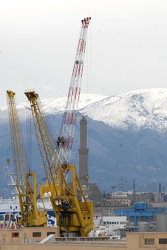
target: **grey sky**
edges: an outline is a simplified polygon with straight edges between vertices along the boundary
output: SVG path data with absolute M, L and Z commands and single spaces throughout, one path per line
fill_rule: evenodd
M 68 89 L 70 82 L 71 76 L 81 25 L 80 20 L 85 17 L 90 16 L 92 17 L 88 33 L 88 38 L 84 77 L 82 85 L 82 93 L 88 92 L 109 95 L 120 94 L 132 90 L 144 88 L 161 87 L 167 88 L 167 0 L 69 0 L 63 0 L 59 1 L 53 0 L 0 0 L 0 106 L 6 105 L 6 89 L 10 89 L 16 92 L 17 98 L 17 104 L 25 100 L 24 91 L 31 88 L 35 89 L 40 95 L 41 99 L 52 97 L 58 97 L 67 96 Z

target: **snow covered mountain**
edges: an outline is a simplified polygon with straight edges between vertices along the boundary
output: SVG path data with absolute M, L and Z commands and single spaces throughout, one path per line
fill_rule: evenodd
M 157 130 L 162 132 L 167 130 L 167 89 L 144 89 L 142 90 L 132 91 L 121 95 L 108 97 L 101 100 L 95 103 L 90 104 L 88 113 L 87 108 L 83 108 L 82 111 L 94 120 L 101 121 L 110 126 L 115 128 L 126 129 L 132 129 L 137 130 L 144 129 L 148 128 Z
M 106 96 L 95 94 L 81 94 L 78 110 L 85 115 L 96 121 L 101 121 L 110 126 L 114 128 L 125 129 L 123 130 L 132 129 L 137 130 L 149 128 L 163 132 L 167 130 L 167 89 L 145 89 L 133 91 L 119 95 L 115 96 Z M 44 112 L 48 115 L 51 114 L 53 115 L 60 114 L 64 111 L 66 103 L 67 98 L 63 98 L 51 99 L 44 99 L 41 101 Z M 25 119 L 27 114 L 26 115 L 25 109 L 30 105 L 27 103 L 23 103 L 17 106 L 20 113 L 21 119 Z M 6 114 L 7 107 L 0 107 L 1 120 L 8 118 Z
M 79 106 L 78 120 L 77 121 L 72 156 L 72 162 L 78 166 L 79 130 L 79 122 L 82 114 L 86 115 L 88 122 L 88 136 L 89 158 L 89 170 L 90 182 L 96 182 L 102 191 L 111 191 L 113 185 L 118 189 L 121 178 L 124 184 L 124 189 L 132 189 L 134 178 L 136 181 L 136 188 L 140 190 L 151 191 L 158 191 L 158 184 L 162 183 L 165 187 L 166 183 L 167 149 L 167 89 L 143 89 L 129 92 L 121 95 L 108 97 L 96 94 L 81 94 Z M 40 169 L 39 173 L 42 175 L 42 165 L 38 151 L 38 147 L 35 143 L 36 139 L 32 127 L 29 133 L 27 128 L 28 120 L 27 115 L 30 111 L 28 102 L 17 105 L 25 139 L 26 148 L 28 149 L 28 158 L 31 158 L 31 163 L 36 169 Z M 66 98 L 60 98 L 56 99 L 51 99 L 41 100 L 44 112 L 48 115 L 55 130 L 59 132 L 63 112 L 65 108 Z M 9 132 L 7 107 L 0 107 L 0 149 L 1 155 L 0 162 L 1 166 L 5 166 L 8 157 L 9 145 Z

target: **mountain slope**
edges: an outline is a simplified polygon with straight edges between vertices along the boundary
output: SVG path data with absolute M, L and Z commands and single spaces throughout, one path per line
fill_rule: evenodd
M 94 94 L 90 95 L 81 95 L 79 106 L 79 110 L 76 127 L 71 161 L 78 167 L 79 129 L 79 122 L 82 114 L 85 114 L 88 122 L 89 170 L 90 182 L 96 182 L 102 191 L 111 192 L 114 185 L 117 191 L 119 187 L 120 180 L 123 179 L 124 190 L 132 189 L 133 185 L 133 179 L 136 179 L 136 189 L 146 191 L 158 191 L 158 184 L 162 183 L 165 188 L 166 182 L 167 150 L 167 89 L 146 89 L 126 93 L 121 95 L 108 97 Z M 31 167 L 37 171 L 39 180 L 44 177 L 44 173 L 33 129 L 33 125 L 30 121 L 30 112 L 28 104 L 23 103 L 18 106 L 27 154 Z M 61 123 L 66 100 L 66 98 L 42 100 L 43 109 L 57 134 L 59 133 Z M 6 107 L 0 107 L 0 149 L 1 155 L 0 162 L 1 166 L 6 165 L 6 159 L 11 155 L 9 135 L 8 116 Z M 3 177 L 5 171 L 3 167 L 2 166 L 1 173 Z M 4 185 L 5 179 L 3 179 L 1 185 Z M 13 163 L 11 159 L 11 169 Z
M 167 129 L 167 89 L 145 89 L 141 90 L 129 92 L 118 96 L 113 96 L 105 98 L 102 100 L 92 104 L 89 107 L 89 112 L 85 112 L 87 111 L 83 107 L 82 111 L 86 113 L 90 117 L 94 120 L 102 121 L 108 125 L 115 128 L 141 130 L 139 129 L 144 129 L 148 128 L 157 130 L 162 132 Z

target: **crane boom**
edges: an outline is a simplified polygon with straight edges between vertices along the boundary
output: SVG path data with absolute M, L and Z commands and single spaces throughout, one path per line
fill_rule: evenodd
M 59 164 L 60 166 L 58 155 L 53 144 L 53 140 L 50 135 L 48 126 L 42 111 L 42 107 L 39 99 L 39 95 L 34 91 L 27 91 L 29 92 L 25 92 L 25 94 L 30 102 L 31 109 L 34 122 L 34 126 L 36 137 L 38 143 L 39 149 L 43 163 L 46 175 L 46 178 L 49 184 L 51 181 L 54 185 L 56 180 L 58 182 L 59 175 L 54 175 L 56 168 L 58 171 Z
M 80 36 L 78 44 L 74 63 L 68 94 L 66 105 L 61 127 L 60 132 L 57 143 L 58 147 L 57 146 L 57 151 L 59 155 L 60 161 L 63 162 L 70 163 L 71 152 L 73 143 L 74 133 L 77 115 L 77 112 L 80 96 L 82 77 L 83 75 L 84 61 L 86 46 L 86 40 L 89 23 L 91 19 L 92 18 L 88 17 L 81 20 L 82 23 Z
M 28 163 L 24 147 L 23 138 L 20 125 L 19 118 L 16 107 L 15 98 L 14 99 L 15 94 L 12 90 L 7 90 L 7 96 L 9 115 L 9 121 L 11 132 L 11 137 L 13 154 L 14 162 L 14 171 L 16 179 L 16 186 L 18 193 L 20 208 L 21 213 L 21 217 L 18 223 L 23 226 L 46 226 L 47 222 L 47 211 L 38 211 L 36 199 L 37 199 L 37 183 L 36 172 L 32 171 L 32 173 L 29 169 Z
M 26 156 L 24 147 L 23 138 L 20 126 L 19 118 L 17 112 L 15 100 L 14 98 L 15 94 L 14 92 L 8 90 L 7 93 L 8 108 L 9 114 L 9 122 L 11 134 L 12 141 L 11 139 L 12 145 L 13 154 L 14 164 L 14 169 L 16 181 L 17 185 L 20 190 L 25 190 L 25 175 L 28 171 L 29 168 L 28 163 Z

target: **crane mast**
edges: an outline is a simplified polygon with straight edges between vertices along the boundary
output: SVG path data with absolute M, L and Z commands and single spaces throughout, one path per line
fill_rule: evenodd
M 12 90 L 7 90 L 7 96 L 9 115 L 9 120 L 11 135 L 12 146 L 14 162 L 14 171 L 16 179 L 16 186 L 18 193 L 20 207 L 21 215 L 20 219 L 18 223 L 23 226 L 46 226 L 47 222 L 47 211 L 38 211 L 36 199 L 37 199 L 37 182 L 36 173 L 33 171 L 29 171 L 28 163 L 25 151 L 21 129 L 18 115 L 16 107 L 15 98 L 14 99 L 15 94 Z
M 47 184 L 42 186 L 41 187 L 41 196 L 43 197 L 48 194 L 57 220 L 57 224 L 60 228 L 61 235 L 67 234 L 86 236 L 93 228 L 93 203 L 86 201 L 83 191 L 76 173 L 76 167 L 69 165 L 72 146 L 77 114 L 76 109 L 77 111 L 79 100 L 82 76 L 83 72 L 84 59 L 86 44 L 86 37 L 89 24 L 91 18 L 89 17 L 82 20 L 81 32 L 77 49 L 68 95 L 67 101 L 60 132 L 57 142 L 56 148 L 55 148 L 53 139 L 50 134 L 45 118 L 42 112 L 38 94 L 34 91 L 26 91 L 25 94 L 30 102 L 34 124 L 35 131 L 42 160 L 46 175 Z M 71 175 L 71 181 L 67 181 L 66 174 Z
M 84 61 L 86 46 L 86 40 L 88 28 L 91 19 L 92 18 L 88 17 L 81 20 L 82 23 L 80 36 L 78 44 L 74 63 L 68 94 L 65 110 L 63 117 L 62 123 L 59 136 L 57 142 L 57 151 L 61 162 L 71 163 L 70 162 L 71 152 L 73 143 L 74 133 L 77 115 L 77 111 L 79 102 L 81 87 L 82 78 L 83 74 Z

